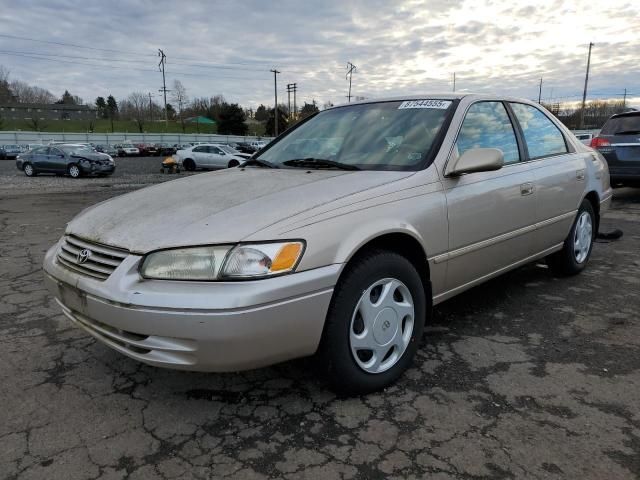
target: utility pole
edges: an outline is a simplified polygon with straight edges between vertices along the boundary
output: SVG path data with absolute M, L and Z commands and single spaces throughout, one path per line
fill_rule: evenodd
M 349 103 L 351 100 L 352 77 L 353 72 L 355 71 L 357 67 L 353 64 L 351 62 L 347 62 L 347 72 L 346 77 L 349 81 L 349 87 L 348 94 L 347 98 Z
M 152 96 L 151 92 L 148 92 L 149 101 L 149 105 L 150 119 L 151 123 L 153 123 L 153 117 L 152 100 Z
M 291 96 L 292 88 L 293 84 L 287 84 L 286 87 L 287 87 L 288 99 L 288 114 L 290 120 L 291 118 Z
M 456 72 L 453 72 L 453 92 L 455 92 L 456 86 Z
M 278 112 L 277 91 L 277 74 L 282 73 L 276 69 L 272 69 L 271 72 L 273 72 L 274 76 L 274 90 L 275 104 L 274 115 L 275 135 L 277 138 L 278 134 Z
M 623 102 L 623 109 L 627 108 L 626 107 L 626 102 L 627 90 L 625 87 L 624 91 Z
M 158 55 L 160 58 L 159 69 L 162 73 L 163 86 L 161 90 L 158 90 L 163 93 L 164 97 L 164 107 L 165 127 L 165 131 L 168 126 L 167 106 L 166 95 L 167 91 L 165 77 L 165 70 L 166 56 L 162 50 L 158 48 Z
M 297 114 L 296 97 L 297 85 L 295 82 L 293 85 L 292 91 L 293 89 L 294 107 L 294 112 L 293 110 L 294 116 L 294 120 L 298 119 L 297 118 Z
M 590 63 L 592 48 L 594 45 L 593 41 L 589 43 L 588 58 L 587 67 L 586 71 L 584 88 L 581 111 L 579 128 L 582 129 L 584 128 L 584 114 L 586 99 L 588 83 L 589 72 L 590 68 Z
M 543 80 L 541 76 L 539 86 L 539 91 L 538 102 L 540 105 L 541 101 L 541 97 L 542 85 Z

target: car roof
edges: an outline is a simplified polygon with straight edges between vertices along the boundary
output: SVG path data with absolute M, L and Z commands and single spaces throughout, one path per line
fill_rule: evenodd
M 449 92 L 427 92 L 425 93 L 387 97 L 366 99 L 359 101 L 335 105 L 328 109 L 343 107 L 349 105 L 353 105 L 375 103 L 428 99 L 439 100 L 459 100 L 464 98 L 468 98 L 480 100 L 484 99 L 491 100 L 500 99 L 498 100 L 515 101 L 529 104 L 533 104 L 530 100 L 519 97 L 514 97 L 503 95 L 487 93 L 477 93 L 465 92 L 461 93 Z
M 612 115 L 610 118 L 630 117 L 633 116 L 640 116 L 640 111 L 627 111 L 629 112 L 624 112 Z

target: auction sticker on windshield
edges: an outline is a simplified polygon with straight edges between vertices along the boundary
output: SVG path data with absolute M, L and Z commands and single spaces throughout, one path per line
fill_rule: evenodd
M 412 100 L 402 102 L 398 109 L 412 109 L 419 108 L 442 109 L 447 109 L 451 105 L 451 101 L 447 100 Z

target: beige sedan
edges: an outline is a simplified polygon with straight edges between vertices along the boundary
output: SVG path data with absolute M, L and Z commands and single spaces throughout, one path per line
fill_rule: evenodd
M 397 380 L 413 360 L 432 306 L 493 277 L 543 257 L 558 275 L 578 274 L 588 262 L 601 215 L 611 200 L 608 169 L 600 154 L 581 144 L 570 132 L 540 105 L 521 99 L 492 95 L 424 95 L 354 103 L 325 110 L 293 127 L 240 167 L 180 179 L 133 192 L 90 207 L 70 222 L 62 239 L 48 251 L 44 264 L 46 284 L 69 319 L 108 346 L 132 358 L 159 367 L 206 371 L 231 371 L 254 368 L 315 353 L 335 390 L 355 395 L 380 389 Z

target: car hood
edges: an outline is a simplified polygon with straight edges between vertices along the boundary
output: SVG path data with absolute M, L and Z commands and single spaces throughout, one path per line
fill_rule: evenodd
M 357 172 L 295 169 L 234 168 L 221 171 L 195 175 L 145 188 L 103 202 L 86 209 L 68 224 L 67 233 L 95 242 L 127 249 L 135 253 L 145 253 L 152 250 L 179 246 L 237 242 L 265 228 L 302 212 L 363 191 L 409 176 L 414 172 L 365 171 Z
M 71 154 L 70 157 L 73 158 L 82 158 L 90 160 L 98 161 L 103 160 L 107 160 L 109 159 L 109 155 L 105 153 L 95 152 L 86 152 L 88 153 L 76 154 Z

